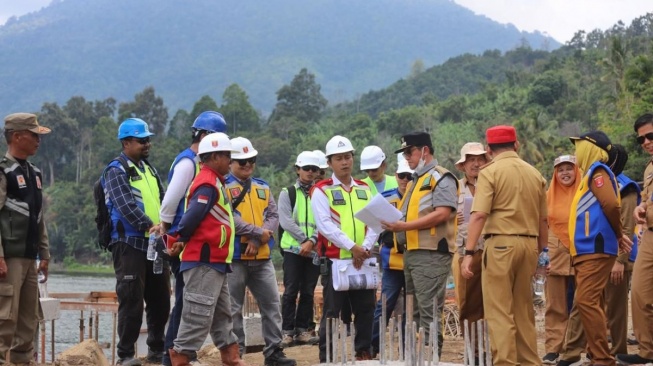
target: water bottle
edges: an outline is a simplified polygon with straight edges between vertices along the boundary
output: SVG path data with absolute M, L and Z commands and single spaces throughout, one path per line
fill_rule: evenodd
M 534 293 L 539 296 L 543 295 L 544 291 L 544 286 L 546 279 L 546 269 L 550 262 L 550 260 L 548 252 L 548 248 L 544 248 L 538 259 L 538 264 L 535 276 Z
M 312 251 L 311 250 L 310 255 L 312 259 L 312 264 L 318 266 L 320 265 L 320 259 L 318 254 L 316 251 Z M 299 255 L 299 253 L 301 248 L 298 246 L 292 246 L 291 248 L 290 246 L 290 251 L 295 254 Z
M 157 257 L 156 249 L 156 245 L 157 235 L 153 233 L 154 234 L 150 234 L 148 244 L 147 253 L 146 258 L 147 256 L 147 260 L 154 261 Z
M 161 274 L 163 271 L 163 260 L 155 251 L 155 258 L 153 264 L 153 273 L 156 274 Z

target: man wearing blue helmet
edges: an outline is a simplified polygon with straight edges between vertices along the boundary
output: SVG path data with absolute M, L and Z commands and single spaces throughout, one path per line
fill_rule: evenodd
M 182 151 L 173 161 L 168 176 L 168 188 L 161 204 L 160 216 L 161 224 L 161 234 L 169 233 L 174 234 L 178 232 L 178 226 L 185 209 L 185 196 L 193 180 L 199 171 L 199 159 L 197 155 L 199 143 L 204 136 L 216 132 L 226 132 L 227 126 L 224 118 L 220 113 L 213 111 L 207 111 L 201 113 L 192 124 L 192 138 L 190 147 Z M 165 351 L 173 347 L 173 343 L 177 335 L 182 313 L 183 301 L 184 279 L 179 274 L 180 261 L 177 256 L 170 260 L 171 270 L 175 276 L 175 305 L 170 316 L 170 320 L 165 339 Z M 162 362 L 163 366 L 172 366 L 168 352 L 164 352 Z
M 160 204 L 164 192 L 156 171 L 147 161 L 149 154 L 151 133 L 143 120 L 136 118 L 129 118 L 120 124 L 118 134 L 122 147 L 122 152 L 119 157 L 110 162 L 103 172 L 101 182 L 105 192 L 107 206 L 112 222 L 111 242 L 109 248 L 112 254 L 117 283 L 116 290 L 119 304 L 118 313 L 118 365 L 128 366 L 141 365 L 141 361 L 135 358 L 135 344 L 139 335 L 143 317 L 144 301 L 147 305 L 148 352 L 147 361 L 160 363 L 164 349 L 164 330 L 170 308 L 169 269 L 165 265 L 162 274 L 153 274 L 153 262 L 146 259 L 149 235 L 159 230 L 159 216 Z

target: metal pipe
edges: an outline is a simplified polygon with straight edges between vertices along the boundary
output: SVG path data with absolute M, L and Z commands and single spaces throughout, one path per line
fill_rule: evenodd
M 395 326 L 394 321 L 395 323 L 395 319 L 393 316 L 389 321 L 389 342 L 390 342 L 388 350 L 389 352 L 389 357 L 388 357 L 390 361 L 394 361 L 393 356 L 395 344 L 394 345 L 395 330 Z
M 424 366 L 424 354 L 426 350 L 425 343 L 425 331 L 423 327 L 419 327 L 419 352 L 417 361 L 419 366 Z
M 476 322 L 477 327 L 478 341 L 478 345 L 477 350 L 478 354 L 479 364 L 478 366 L 484 366 L 484 343 L 483 322 L 484 321 L 480 320 Z
M 381 365 L 386 365 L 385 352 L 385 344 L 386 322 L 386 311 L 387 313 L 386 294 L 382 294 L 381 299 L 382 311 L 379 328 L 379 348 L 380 350 L 379 361 Z
M 463 328 L 464 350 L 464 360 L 463 364 L 466 366 L 469 366 L 470 364 L 468 349 L 469 349 L 469 327 L 468 320 L 464 319 L 463 324 Z
M 354 324 L 353 321 L 350 325 L 350 337 L 351 347 L 352 361 L 352 365 L 355 365 L 356 360 L 355 353 L 356 353 L 355 346 L 356 329 Z
M 403 341 L 405 337 L 404 338 L 404 333 L 405 329 L 403 328 L 402 315 L 399 315 L 397 318 L 398 341 L 398 345 L 399 361 L 404 361 L 404 342 Z

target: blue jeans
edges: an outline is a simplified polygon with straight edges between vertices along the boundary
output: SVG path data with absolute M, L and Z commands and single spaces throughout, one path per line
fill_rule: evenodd
M 399 270 L 383 269 L 382 276 L 382 296 L 385 295 L 386 299 L 386 317 L 385 321 L 387 325 L 402 290 L 405 286 L 405 278 L 403 270 Z M 380 325 L 380 320 L 382 313 L 382 297 L 377 303 L 375 309 L 372 336 L 372 348 L 374 353 L 379 353 Z M 405 326 L 405 315 L 402 318 L 402 326 Z
M 184 282 L 183 275 L 179 272 L 180 268 L 180 262 L 179 258 L 173 258 L 170 262 L 172 271 L 175 277 L 175 304 L 170 314 L 167 331 L 165 338 L 163 362 L 164 365 L 171 365 L 168 350 L 174 346 L 174 341 L 177 336 L 183 308 L 183 296 L 185 284 Z

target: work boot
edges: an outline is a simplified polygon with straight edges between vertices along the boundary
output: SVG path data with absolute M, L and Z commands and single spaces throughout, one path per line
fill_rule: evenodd
M 240 358 L 240 352 L 238 343 L 233 343 L 229 345 L 220 349 L 221 358 L 223 366 L 249 366 Z
M 138 366 L 142 365 L 141 361 L 138 359 L 133 357 L 133 356 L 131 357 L 126 357 L 122 358 L 117 361 L 117 365 L 126 366 Z
M 617 354 L 615 358 L 618 364 L 627 366 L 628 365 L 653 363 L 653 359 L 647 359 L 642 357 L 638 354 Z
M 355 355 L 355 360 L 358 361 L 362 361 L 371 360 L 373 359 L 371 354 L 367 351 L 357 351 Z
M 148 354 L 147 355 L 146 360 L 148 363 L 152 363 L 161 364 L 163 360 L 163 351 L 158 351 L 148 350 Z
M 264 361 L 265 366 L 296 366 L 297 362 L 293 359 L 287 358 L 284 352 L 283 353 L 283 348 L 277 348 L 273 353 L 266 357 Z
M 296 344 L 303 345 L 307 345 L 305 344 L 312 345 L 316 344 L 319 342 L 319 338 L 308 331 L 301 331 L 300 333 L 295 336 L 294 341 Z
M 295 341 L 294 332 L 288 331 L 290 332 L 284 332 L 284 334 L 282 339 L 281 346 L 285 348 L 291 347 L 294 345 Z
M 191 366 L 190 359 L 187 355 L 180 353 L 179 353 L 172 348 L 170 348 L 169 351 L 170 358 L 172 365 L 173 366 Z

